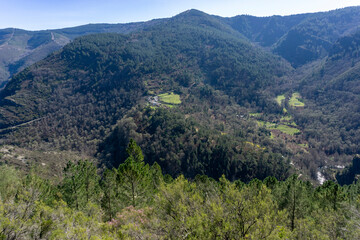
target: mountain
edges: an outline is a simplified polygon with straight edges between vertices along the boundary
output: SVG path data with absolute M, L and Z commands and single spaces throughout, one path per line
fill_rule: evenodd
M 148 162 L 154 162 L 157 158 L 163 158 L 159 164 L 163 167 L 165 172 L 175 175 L 182 173 L 193 178 L 196 174 L 205 173 L 218 178 L 223 173 L 233 179 L 241 178 L 247 180 L 254 177 L 265 178 L 270 171 L 280 178 L 288 177 L 288 169 L 281 155 L 272 153 L 272 144 L 267 143 L 268 148 L 255 146 L 263 141 L 252 133 L 257 127 L 230 111 L 228 116 L 223 115 L 229 106 L 240 114 L 247 111 L 238 104 L 245 104 L 265 107 L 266 97 L 262 92 L 263 88 L 276 85 L 291 67 L 279 58 L 254 46 L 235 31 L 216 18 L 198 11 L 192 10 L 179 15 L 166 22 L 141 31 L 124 35 L 120 34 L 100 34 L 85 36 L 76 39 L 59 51 L 14 76 L 1 93 L 0 124 L 3 133 L 8 132 L 6 141 L 28 147 L 37 146 L 44 150 L 55 149 L 82 150 L 91 153 L 96 151 L 97 144 L 105 140 L 115 126 L 122 131 L 130 132 L 127 136 L 120 135 L 124 142 L 134 135 L 146 152 L 145 157 Z M 123 161 L 102 145 L 98 151 L 103 161 L 112 165 L 117 165 Z M 149 133 L 167 141 L 162 150 L 155 150 L 156 139 L 148 139 Z M 146 106 L 155 98 L 160 98 L 161 106 L 154 112 Z M 185 138 L 198 143 L 200 149 L 193 148 L 198 144 L 185 146 L 181 143 Z M 166 97 L 179 98 L 177 104 L 162 98 Z M 234 126 L 245 129 L 242 133 L 234 132 Z M 202 144 L 205 138 L 211 140 L 212 144 Z M 110 141 L 105 147 L 122 143 Z M 250 167 L 250 161 L 255 167 L 250 171 L 244 170 Z M 219 168 L 220 157 L 225 169 Z M 276 103 L 269 103 L 269 108 L 276 107 Z M 155 120 L 149 127 L 147 119 Z M 204 151 L 202 157 L 196 153 L 200 150 Z M 203 129 L 200 125 L 207 125 L 210 129 Z M 203 113 L 194 110 L 202 109 Z M 227 149 L 233 149 L 231 154 Z M 161 123 L 165 118 L 166 124 Z M 160 127 L 163 131 L 157 132 Z M 224 145 L 225 139 L 228 145 Z
M 352 7 L 323 13 L 317 13 L 310 15 L 300 23 L 290 29 L 274 46 L 274 52 L 277 53 L 289 61 L 295 67 L 303 65 L 312 61 L 326 57 L 335 42 L 342 37 L 353 33 L 359 29 L 359 25 L 358 24 L 360 20 L 359 9 L 358 7 Z
M 69 39 L 51 32 L 39 32 L 35 33 L 17 29 L 5 29 L 0 31 L 0 87 L 15 73 L 27 66 L 46 57 L 51 52 L 58 50 L 64 45 L 69 42 Z
M 233 31 L 227 28 L 219 21 L 199 12 L 195 11 L 180 15 L 163 25 L 132 34 L 126 35 L 109 34 L 99 35 L 92 35 L 76 39 L 61 50 L 15 76 L 1 93 L 2 101 L 2 112 L 1 127 L 5 128 L 13 124 L 20 124 L 34 119 L 34 115 L 39 117 L 60 106 L 51 106 L 46 101 L 55 97 L 54 92 L 64 84 L 74 94 L 78 92 L 82 94 L 90 89 L 100 96 L 105 96 L 99 91 L 107 91 L 106 85 L 123 84 L 127 91 L 135 91 L 130 79 L 143 91 L 145 87 L 139 79 L 146 78 L 148 82 L 154 81 L 153 86 L 147 86 L 148 90 L 155 90 L 160 85 L 159 80 L 163 74 L 168 77 L 174 77 L 174 82 L 164 83 L 163 91 L 170 90 L 177 85 L 187 86 L 197 79 L 202 82 L 226 92 L 235 98 L 238 103 L 257 101 L 256 91 L 265 86 L 277 83 L 273 80 L 279 79 L 284 73 L 290 69 L 281 59 L 253 46 L 245 40 L 232 35 Z M 191 79 L 189 83 L 178 82 L 185 69 Z M 45 101 L 44 106 L 32 106 L 30 99 L 35 99 L 39 102 Z M 33 111 L 23 116 L 10 114 L 17 111 Z
M 354 31 L 349 21 L 338 19 L 324 32 L 317 31 L 325 26 L 316 20 L 320 18 L 328 24 L 331 16 L 346 16 L 341 14 L 351 13 L 356 7 L 329 12 L 282 17 L 257 18 L 246 15 L 225 19 L 195 10 L 190 10 L 168 19 L 128 26 L 128 33 L 95 33 L 109 30 L 116 25 L 92 25 L 64 30 L 63 34 L 44 31 L 33 36 L 25 31 L 13 34 L 9 42 L 14 46 L 26 38 L 26 48 L 35 50 L 12 68 L 15 72 L 49 50 L 50 55 L 13 75 L 0 94 L 0 239 L 122 239 L 126 238 L 167 239 L 359 239 L 360 155 L 360 97 L 360 30 Z M 340 29 L 342 33 L 329 33 L 330 29 Z M 56 45 L 55 38 L 60 36 L 63 42 Z M 58 47 L 74 37 L 66 46 Z
M 350 34 L 354 32 L 358 29 L 359 15 L 359 7 L 351 7 L 333 11 L 318 13 L 302 14 L 286 16 L 257 17 L 246 15 L 237 16 L 230 18 L 226 18 L 211 16 L 221 22 L 224 28 L 231 29 L 232 33 L 238 32 L 245 38 L 263 47 L 271 49 L 275 53 L 281 56 L 290 62 L 295 68 L 315 60 L 325 57 L 331 47 L 339 38 Z M 28 66 L 44 58 L 51 53 L 59 49 L 77 37 L 90 34 L 101 33 L 128 33 L 142 30 L 168 20 L 169 19 L 158 19 L 153 21 L 123 24 L 91 24 L 69 28 L 40 31 L 28 31 L 10 28 L 0 30 L 0 89 L 4 86 L 9 79 L 16 73 Z
M 258 17 L 247 15 L 241 15 L 229 18 L 223 18 L 222 20 L 229 25 L 235 30 L 242 34 L 251 41 L 256 43 L 264 47 L 270 47 L 276 43 L 286 34 L 292 29 L 312 15 L 313 14 L 298 14 L 300 15 L 282 16 Z
M 239 16 L 232 18 L 222 18 L 191 9 L 172 18 L 136 24 L 120 25 L 91 25 L 54 31 L 65 40 L 75 38 L 60 49 L 15 75 L 0 93 L 0 129 L 1 143 L 39 151 L 79 151 L 96 158 L 99 163 L 108 166 L 117 166 L 125 160 L 123 153 L 130 139 L 135 139 L 143 150 L 146 163 L 158 162 L 165 172 L 175 176 L 181 173 L 192 178 L 201 173 L 216 178 L 224 174 L 231 180 L 239 179 L 246 181 L 255 178 L 263 179 L 270 174 L 284 180 L 293 171 L 302 173 L 306 178 L 320 181 L 323 175 L 328 179 L 334 179 L 335 173 L 344 166 L 349 164 L 354 154 L 358 154 L 358 110 L 357 80 L 359 75 L 359 33 L 356 29 L 359 22 L 358 7 L 320 13 L 266 17 Z M 53 44 L 52 32 L 44 32 L 26 44 L 33 44 L 34 49 Z M 126 33 L 122 34 L 115 33 L 88 34 L 114 31 Z M 298 54 L 300 48 L 309 54 Z
M 304 79 L 299 85 L 300 93 L 314 106 L 301 114 L 306 117 L 302 117 L 304 126 L 309 130 L 309 139 L 317 138 L 321 144 L 317 147 L 324 149 L 327 153 L 332 154 L 336 153 L 339 154 L 356 154 L 360 151 L 357 146 L 360 142 L 358 136 L 360 124 L 359 122 L 360 112 L 358 107 L 360 103 L 359 92 L 360 80 L 360 57 L 359 53 L 360 43 L 360 31 L 353 34 L 339 39 L 330 50 L 325 62 L 316 69 L 311 75 Z M 311 113 L 307 112 L 312 110 L 312 121 L 309 121 L 306 116 Z
M 39 31 L 28 31 L 20 29 L 10 28 L 0 30 L 0 89 L 4 86 L 9 79 L 16 73 L 36 62 L 43 59 L 51 53 L 60 49 L 75 38 L 84 35 L 99 33 L 105 33 L 109 32 L 118 33 L 127 33 L 145 28 L 145 27 L 155 25 L 162 20 L 152 20 L 154 21 L 123 24 L 92 24 L 70 28 L 59 29 Z

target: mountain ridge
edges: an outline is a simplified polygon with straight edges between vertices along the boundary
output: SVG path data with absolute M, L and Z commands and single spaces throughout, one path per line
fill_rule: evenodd
M 250 171 L 245 171 L 246 162 L 251 160 L 244 157 L 245 152 L 253 152 L 253 162 L 282 178 L 288 175 L 282 156 L 272 152 L 270 143 L 264 158 L 260 158 L 261 151 L 244 143 L 243 137 L 238 136 L 218 138 L 225 131 L 233 132 L 232 127 L 224 126 L 222 114 L 225 104 L 241 111 L 245 111 L 238 104 L 259 104 L 265 102 L 261 88 L 274 85 L 291 67 L 279 58 L 253 45 L 245 39 L 238 37 L 215 18 L 200 14 L 189 18 L 183 15 L 163 24 L 154 26 L 143 31 L 129 34 L 96 34 L 79 37 L 58 51 L 14 76 L 1 93 L 0 108 L 0 124 L 2 129 L 10 129 L 9 133 L 3 134 L 6 143 L 19 144 L 25 147 L 46 149 L 80 150 L 93 154 L 97 152 L 96 147 L 118 126 L 130 129 L 130 135 L 143 136 L 142 146 L 147 149 L 146 159 L 150 162 L 157 156 L 165 159 L 160 162 L 166 172 L 175 175 L 185 172 L 192 177 L 199 173 L 208 171 L 217 177 L 223 171 L 219 168 L 211 169 L 227 148 L 221 145 L 222 139 L 226 139 L 235 151 L 223 160 L 227 175 L 233 179 L 241 177 L 247 180 L 253 176 L 265 178 L 264 172 L 257 167 Z M 185 119 L 173 122 L 178 127 L 174 129 L 166 124 L 158 126 L 170 132 L 178 131 L 177 138 L 170 137 L 164 150 L 154 151 L 156 140 L 148 142 L 148 133 L 137 130 L 148 128 L 146 121 L 137 113 L 151 119 L 151 108 L 149 98 L 160 98 L 161 104 L 158 111 L 164 108 L 170 113 L 161 113 L 157 121 L 151 125 L 149 132 L 155 133 L 158 125 L 164 117 L 172 121 L 174 115 Z M 195 142 L 204 137 L 214 140 L 212 145 L 200 145 L 208 149 L 202 157 L 195 157 L 198 150 L 189 145 L 185 150 L 177 143 L 183 140 L 186 132 Z M 206 121 L 215 128 L 220 129 L 207 132 L 199 129 L 199 133 L 187 122 L 191 120 L 200 125 Z M 246 126 L 250 129 L 256 128 L 237 118 L 234 114 L 230 114 L 228 122 L 233 122 L 234 126 Z M 163 95 L 178 96 L 179 100 L 177 104 L 161 99 Z M 198 113 L 193 110 L 201 106 L 208 111 Z M 194 165 L 186 167 L 186 161 L 191 161 Z M 115 159 L 114 165 L 119 164 L 122 159 Z M 252 141 L 260 141 L 259 137 L 254 136 Z M 229 166 L 237 166 L 235 173 Z M 133 129 L 134 124 L 138 124 L 137 129 Z M 276 163 L 271 166 L 271 159 Z M 159 137 L 164 137 L 160 131 Z M 131 119 L 138 119 L 134 123 Z
M 354 13 L 357 8 L 348 9 L 311 15 L 320 19 L 313 26 L 306 15 L 296 15 L 292 22 L 285 17 L 273 17 L 261 19 L 241 16 L 245 23 L 235 30 L 227 20 L 195 10 L 187 11 L 169 19 L 157 21 L 138 30 L 124 34 L 112 33 L 91 34 L 78 37 L 59 50 L 15 75 L 0 94 L 0 125 L 2 142 L 32 149 L 47 151 L 51 149 L 79 151 L 98 156 L 99 161 L 118 165 L 123 159 L 111 148 L 97 148 L 109 138 L 120 142 L 107 145 L 123 150 L 130 138 L 136 139 L 147 154 L 145 159 L 151 162 L 158 158 L 166 172 L 175 175 L 182 171 L 192 177 L 201 172 L 217 177 L 221 174 L 221 168 L 214 168 L 214 163 L 224 157 L 223 168 L 229 179 L 264 177 L 264 172 L 258 171 L 260 166 L 267 166 L 266 172 L 284 176 L 290 172 L 281 165 L 288 161 L 291 171 L 299 171 L 313 180 L 323 173 L 327 179 L 332 178 L 334 168 L 325 166 L 344 166 L 359 151 L 357 147 L 358 113 L 348 114 L 358 98 L 353 86 L 357 84 L 358 68 L 358 56 L 354 49 L 358 49 L 357 33 L 337 38 L 340 34 L 336 29 L 351 25 L 358 20 L 360 14 Z M 294 68 L 284 57 L 274 54 L 275 47 L 289 41 L 287 29 L 297 36 L 303 31 L 304 38 L 292 44 L 289 51 L 300 48 L 311 55 L 294 56 L 300 64 Z M 35 49 L 52 38 L 52 34 L 44 33 L 39 37 L 34 37 L 30 42 Z M 311 32 L 314 36 L 323 34 L 329 45 L 327 50 L 318 52 L 324 43 L 306 38 Z M 333 21 L 327 14 L 341 20 L 332 33 L 330 26 L 322 34 L 320 26 Z M 271 32 L 278 25 L 279 31 L 273 33 L 270 43 L 262 42 Z M 247 20 L 255 21 L 249 31 L 242 30 Z M 152 126 L 148 121 L 157 114 L 161 116 Z M 179 130 L 174 137 L 169 137 L 173 133 L 172 126 Z M 349 10 L 355 17 L 343 18 Z M 207 125 L 208 131 L 193 126 Z M 338 72 L 339 78 L 332 78 L 334 69 Z M 209 139 L 211 144 L 202 144 L 202 139 Z M 276 162 L 273 168 L 265 161 Z M 163 124 L 164 119 L 169 119 L 170 125 Z M 254 171 L 245 164 L 254 164 Z M 168 113 L 157 113 L 164 108 Z M 30 36 L 24 34 L 24 38 L 31 40 Z M 90 31 L 87 25 L 82 31 Z M 116 132 L 125 134 L 121 138 Z M 229 143 L 225 147 L 221 142 Z
M 178 17 L 184 14 L 201 14 L 213 19 L 217 19 L 222 23 L 224 27 L 231 28 L 247 38 L 250 42 L 254 42 L 265 48 L 269 48 L 289 61 L 296 67 L 301 66 L 309 61 L 305 59 L 295 63 L 292 55 L 299 57 L 301 54 L 312 60 L 323 57 L 325 53 L 318 54 L 316 51 L 327 51 L 328 47 L 325 42 L 316 42 L 316 39 L 312 39 L 314 45 L 318 45 L 315 52 L 311 49 L 313 45 L 305 45 L 301 41 L 296 45 L 293 46 L 288 44 L 291 39 L 286 40 L 286 34 L 293 28 L 307 19 L 316 19 L 318 16 L 326 19 L 328 15 L 333 15 L 338 13 L 345 12 L 345 15 L 352 12 L 358 12 L 359 7 L 349 7 L 342 9 L 334 10 L 326 12 L 298 14 L 286 16 L 255 17 L 248 15 L 240 15 L 232 17 L 221 17 L 207 14 L 199 10 L 191 9 L 179 14 L 173 17 Z M 0 53 L 3 57 L 0 61 L 0 89 L 13 75 L 13 74 L 40 60 L 50 53 L 59 49 L 71 40 L 77 37 L 88 34 L 112 32 L 117 33 L 126 33 L 140 31 L 163 22 L 171 20 L 173 18 L 164 18 L 142 22 L 111 24 L 90 24 L 67 28 L 36 31 L 17 30 L 24 33 L 28 37 L 18 36 L 17 44 L 22 46 L 20 48 L 16 45 L 9 49 L 14 50 L 15 46 L 20 52 L 14 56 L 6 54 L 10 47 L 4 48 L 4 43 L 0 48 Z M 44 36 L 38 35 L 51 34 L 56 33 L 55 39 L 62 39 L 60 43 L 55 46 L 43 49 L 38 53 L 31 53 L 26 38 L 32 38 L 40 40 L 44 40 Z M 0 29 L 0 43 L 5 41 L 4 36 L 6 31 L 13 30 L 14 28 Z M 308 36 L 303 36 L 295 29 L 295 38 L 308 38 Z M 292 51 L 291 55 L 285 53 L 288 51 Z M 347 30 L 345 26 L 341 28 Z

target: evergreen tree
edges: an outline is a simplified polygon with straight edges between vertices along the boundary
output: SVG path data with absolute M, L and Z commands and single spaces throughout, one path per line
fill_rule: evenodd
M 69 206 L 73 207 L 78 210 L 83 208 L 90 202 L 98 202 L 101 193 L 99 183 L 99 178 L 96 167 L 93 163 L 87 160 L 82 160 L 75 164 L 73 162 L 69 161 L 67 165 L 64 169 L 64 177 L 63 182 L 61 188 L 64 196 L 64 200 L 68 203 Z
M 308 214 L 311 207 L 311 196 L 309 188 L 311 188 L 311 184 L 304 183 L 304 182 L 298 179 L 298 175 L 293 175 L 286 180 L 279 189 L 280 193 L 279 200 L 279 207 L 282 209 L 287 209 L 290 223 L 290 228 L 292 232 L 296 227 L 296 223 L 297 219 Z
M 332 181 L 326 181 L 324 184 L 316 189 L 316 196 L 318 200 L 321 207 L 324 208 L 331 208 L 336 211 L 338 208 L 340 204 L 344 199 L 345 197 L 343 191 L 343 189 L 337 184 Z
M 105 218 L 110 221 L 111 220 L 115 217 L 116 213 L 120 210 L 121 204 L 119 200 L 119 188 L 117 180 L 117 170 L 115 169 L 106 169 L 104 172 L 102 181 L 101 182 L 101 186 L 103 193 L 103 197 L 101 201 L 101 205 L 105 212 Z
M 121 189 L 121 197 L 125 205 L 131 205 L 136 208 L 139 204 L 144 203 L 148 200 L 149 190 L 150 185 L 151 187 L 151 180 L 149 170 L 149 165 L 144 163 L 144 157 L 140 148 L 133 139 L 131 139 L 126 150 L 129 156 L 124 163 L 120 164 L 118 171 L 118 179 L 119 185 Z

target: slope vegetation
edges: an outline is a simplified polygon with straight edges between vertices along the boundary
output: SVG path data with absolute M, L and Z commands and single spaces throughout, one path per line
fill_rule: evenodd
M 256 136 L 254 126 L 240 119 L 239 113 L 248 111 L 237 104 L 266 108 L 266 96 L 263 92 L 264 87 L 275 86 L 282 76 L 290 70 L 289 66 L 278 58 L 255 47 L 218 19 L 198 11 L 192 10 L 176 16 L 163 25 L 157 25 L 144 31 L 126 35 L 116 34 L 100 34 L 81 37 L 76 39 L 61 50 L 15 76 L 1 93 L 0 125 L 7 142 L 40 149 L 67 149 L 94 153 L 98 144 L 111 132 L 113 127 L 117 125 L 120 132 L 129 132 L 117 141 L 113 140 L 107 145 L 126 146 L 128 138 L 134 135 L 138 137 L 147 154 L 146 161 L 153 162 L 162 159 L 162 165 L 167 173 L 174 175 L 182 173 L 192 177 L 200 173 L 206 173 L 218 177 L 224 173 L 230 178 L 248 180 L 254 177 L 265 178 L 268 174 L 283 178 L 287 176 L 289 167 L 281 155 L 272 153 L 272 149 L 276 144 L 264 143 L 266 132 L 261 134 L 263 137 Z M 124 160 L 108 148 L 104 147 L 99 149 L 104 161 L 116 165 Z M 152 113 L 145 109 L 150 99 L 170 113 L 156 112 Z M 243 143 L 247 139 L 258 144 L 266 144 L 269 148 L 251 148 Z M 164 96 L 177 96 L 176 104 L 171 105 L 164 100 Z M 202 133 L 201 129 L 196 130 L 192 125 L 208 125 L 210 132 Z M 172 123 L 173 115 L 177 112 L 180 123 Z M 238 129 L 245 128 L 244 132 L 234 131 L 236 125 Z M 276 103 L 269 103 L 269 108 L 277 107 Z M 162 149 L 155 150 L 157 144 L 162 144 Z M 156 138 L 164 140 L 148 139 L 149 134 Z M 148 118 L 157 121 L 149 125 Z M 207 138 L 211 143 L 201 144 Z M 220 167 L 219 161 L 223 161 L 224 168 Z M 180 143 L 189 140 L 186 145 Z M 199 151 L 204 154 L 196 156 Z M 251 162 L 254 168 L 249 168 Z M 228 107 L 238 112 L 231 111 Z

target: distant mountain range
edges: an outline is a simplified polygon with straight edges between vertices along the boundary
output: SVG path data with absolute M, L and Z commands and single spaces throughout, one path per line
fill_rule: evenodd
M 44 58 L 51 53 L 60 49 L 75 38 L 81 36 L 90 34 L 111 32 L 114 33 L 128 33 L 133 31 L 140 30 L 148 26 L 155 25 L 158 21 L 156 20 L 146 22 L 133 23 L 125 24 L 91 24 L 77 27 L 60 29 L 37 31 L 28 31 L 20 29 L 10 28 L 0 30 L 0 87 L 4 85 L 14 74 L 22 70 L 26 67 Z
M 330 180 L 340 168 L 349 164 L 354 155 L 360 153 L 360 97 L 359 93 L 360 77 L 360 6 L 326 12 L 287 16 L 255 17 L 246 15 L 229 18 L 214 16 L 195 10 L 190 10 L 171 18 L 131 24 L 96 24 L 64 29 L 33 32 L 15 29 L 0 30 L 0 58 L 1 80 L 3 84 L 11 79 L 0 93 L 0 143 L 11 144 L 37 150 L 70 150 L 84 152 L 97 157 L 100 163 L 115 166 L 124 160 L 122 153 L 130 138 L 134 138 L 143 149 L 146 161 L 150 163 L 157 161 L 165 172 L 175 176 L 182 173 L 190 178 L 203 173 L 215 178 L 224 174 L 230 179 L 249 180 L 273 175 L 282 180 L 292 172 L 299 172 L 316 181 L 320 173 Z
M 350 7 L 348 8 L 326 12 L 286 16 L 258 17 L 243 15 L 227 18 L 211 16 L 218 19 L 221 23 L 244 36 L 246 39 L 270 50 L 286 59 L 295 67 L 297 67 L 312 61 L 325 57 L 334 42 L 341 37 L 351 34 L 358 30 L 360 18 L 359 13 L 359 7 Z M 153 21 L 123 24 L 92 24 L 69 28 L 38 31 L 28 31 L 20 29 L 10 28 L 0 30 L 0 88 L 16 73 L 28 66 L 44 58 L 51 53 L 59 49 L 77 37 L 90 34 L 101 33 L 128 33 L 143 30 L 152 26 L 172 20 L 170 19 L 158 19 Z

